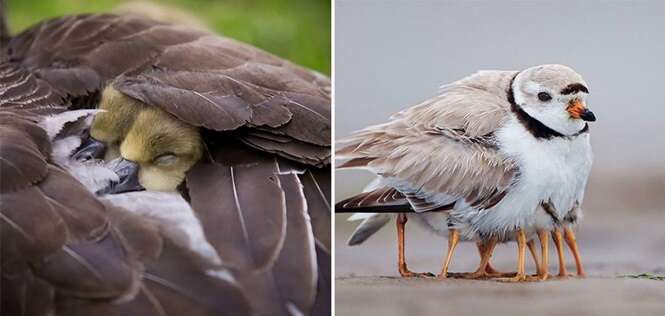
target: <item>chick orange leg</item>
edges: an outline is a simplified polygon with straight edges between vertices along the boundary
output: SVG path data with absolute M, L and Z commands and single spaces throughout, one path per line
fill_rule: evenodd
M 577 276 L 581 278 L 585 278 L 586 276 L 581 260 L 579 252 L 576 241 L 575 235 L 572 229 L 567 226 L 564 230 L 564 238 L 574 257 L 575 262 L 577 271 Z
M 516 275 L 516 273 L 514 272 L 501 272 L 494 268 L 490 261 L 489 263 L 488 261 L 486 268 L 486 272 L 488 277 L 494 278 L 503 277 L 511 277 Z M 481 256 L 482 258 L 482 253 L 486 250 L 484 250 L 486 246 L 482 243 L 478 243 L 478 249 Z M 491 257 L 492 253 L 490 253 Z
M 494 268 L 490 261 L 487 265 L 486 270 L 487 275 L 489 278 L 493 278 L 510 277 L 514 276 L 517 274 L 514 272 L 501 272 Z
M 518 257 L 517 272 L 515 276 L 510 278 L 501 278 L 496 280 L 507 282 L 518 282 L 526 280 L 525 265 L 525 259 L 527 244 L 525 232 L 520 228 L 516 233 L 516 238 L 518 245 Z
M 538 279 L 543 281 L 548 279 L 549 275 L 549 248 L 548 250 L 549 243 L 548 232 L 544 230 L 540 230 L 537 232 L 541 247 L 541 253 L 542 257 L 540 266 L 538 270 Z
M 515 276 L 516 272 L 501 272 L 492 266 L 491 262 L 487 264 L 486 270 L 487 276 L 492 278 L 503 277 L 510 277 Z
M 461 277 L 466 278 L 473 279 L 477 279 L 490 277 L 494 276 L 487 272 L 487 270 L 493 251 L 497 243 L 497 238 L 490 238 L 486 243 L 478 242 L 477 245 L 481 258 L 479 266 L 475 272 L 462 274 Z
M 459 231 L 456 229 L 449 229 L 448 249 L 446 257 L 441 271 L 437 278 L 444 279 L 448 277 L 448 269 L 455 249 L 459 241 Z
M 540 275 L 541 271 L 541 267 L 539 262 L 538 257 L 535 246 L 535 241 L 532 239 L 527 242 L 527 246 L 531 254 L 534 261 L 535 265 L 536 266 L 538 275 Z
M 559 266 L 559 274 L 556 276 L 559 278 L 567 278 L 568 276 L 565 264 L 563 245 L 563 241 L 560 229 L 556 228 L 552 233 L 552 237 L 557 251 Z
M 397 216 L 396 222 L 398 239 L 398 266 L 399 272 L 402 277 L 410 277 L 433 276 L 429 273 L 416 273 L 409 270 L 406 263 L 405 258 L 405 252 L 404 231 L 407 218 L 405 214 L 401 213 Z

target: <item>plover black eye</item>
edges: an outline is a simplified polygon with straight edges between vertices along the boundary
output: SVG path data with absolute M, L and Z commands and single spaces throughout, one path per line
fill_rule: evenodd
M 538 94 L 538 99 L 541 101 L 545 102 L 551 100 L 552 98 L 550 94 L 546 92 L 541 92 L 539 93 Z

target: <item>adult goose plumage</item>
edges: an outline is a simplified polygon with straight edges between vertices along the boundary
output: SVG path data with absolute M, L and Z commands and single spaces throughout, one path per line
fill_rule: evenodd
M 330 81 L 324 76 L 290 63 L 251 46 L 199 30 L 137 18 L 111 15 L 76 15 L 43 22 L 4 42 L 0 59 L 0 107 L 3 129 L 2 172 L 3 258 L 20 258 L 20 270 L 3 262 L 3 311 L 29 314 L 24 303 L 27 298 L 41 293 L 40 311 L 56 310 L 55 314 L 132 313 L 166 314 L 171 313 L 289 315 L 294 313 L 320 315 L 330 313 L 330 103 Z M 179 190 L 194 211 L 204 235 L 222 263 L 212 263 L 173 239 L 168 225 L 159 225 L 92 195 L 58 164 L 52 161 L 51 144 L 43 122 L 52 116 L 75 110 L 96 108 L 107 86 L 146 105 L 160 108 L 187 124 L 200 129 L 205 147 L 204 157 L 189 170 Z M 72 290 L 62 282 L 88 287 L 91 291 Z M 153 266 L 165 275 L 146 277 Z M 75 267 L 87 274 L 86 278 L 70 273 Z M 38 193 L 45 198 L 31 201 L 29 192 Z M 83 243 L 83 255 L 69 249 Z M 41 269 L 45 261 L 51 262 L 47 276 Z M 51 178 L 62 182 L 55 188 L 48 185 Z M 21 295 L 22 301 L 9 300 L 10 295 Z M 124 268 L 126 277 L 118 278 L 119 268 Z M 151 280 L 165 287 L 155 290 Z M 43 203 L 44 207 L 29 207 L 31 203 Z M 63 257 L 57 261 L 49 260 L 54 254 Z M 116 232 L 128 230 L 129 238 Z M 225 272 L 211 277 L 211 270 Z

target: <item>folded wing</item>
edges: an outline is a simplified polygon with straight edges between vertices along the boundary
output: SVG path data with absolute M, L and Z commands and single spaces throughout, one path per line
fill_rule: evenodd
M 386 184 L 400 192 L 417 212 L 452 209 L 457 201 L 462 200 L 472 206 L 482 208 L 490 208 L 501 200 L 518 175 L 516 163 L 499 152 L 494 133 L 506 120 L 509 107 L 505 91 L 496 90 L 495 86 L 509 86 L 511 72 L 482 72 L 445 87 L 439 95 L 392 117 L 390 122 L 362 130 L 341 141 L 341 147 L 337 152 L 337 157 L 346 160 L 339 168 L 366 168 L 381 176 Z M 371 196 L 364 201 L 372 200 Z
M 211 267 L 202 262 L 199 257 L 169 241 L 156 225 L 128 212 L 102 203 L 74 178 L 50 160 L 49 136 L 36 124 L 35 117 L 4 109 L 0 113 L 0 146 L 0 172 L 4 181 L 0 191 L 0 231 L 2 243 L 2 283 L 2 313 L 9 315 L 40 315 L 63 314 L 71 315 L 112 314 L 135 315 L 164 315 L 180 311 L 193 315 L 251 315 L 247 299 L 235 281 L 211 277 L 206 273 Z
M 45 21 L 11 39 L 4 53 L 50 86 L 54 94 L 69 102 L 69 108 L 94 107 L 102 89 L 111 83 L 119 91 L 150 105 L 158 106 L 189 124 L 216 131 L 244 130 L 236 136 L 249 146 L 309 165 L 323 166 L 329 163 L 331 130 L 330 125 L 330 82 L 327 77 L 296 65 L 249 45 L 202 31 L 133 17 L 108 15 L 77 15 Z

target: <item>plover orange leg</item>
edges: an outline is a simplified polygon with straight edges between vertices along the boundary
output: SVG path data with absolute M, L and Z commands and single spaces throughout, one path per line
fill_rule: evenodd
M 405 214 L 401 213 L 397 217 L 396 221 L 398 240 L 398 268 L 399 272 L 402 277 L 430 277 L 435 276 L 431 273 L 419 273 L 410 271 L 407 266 L 405 258 L 405 252 L 404 231 L 407 218 Z

